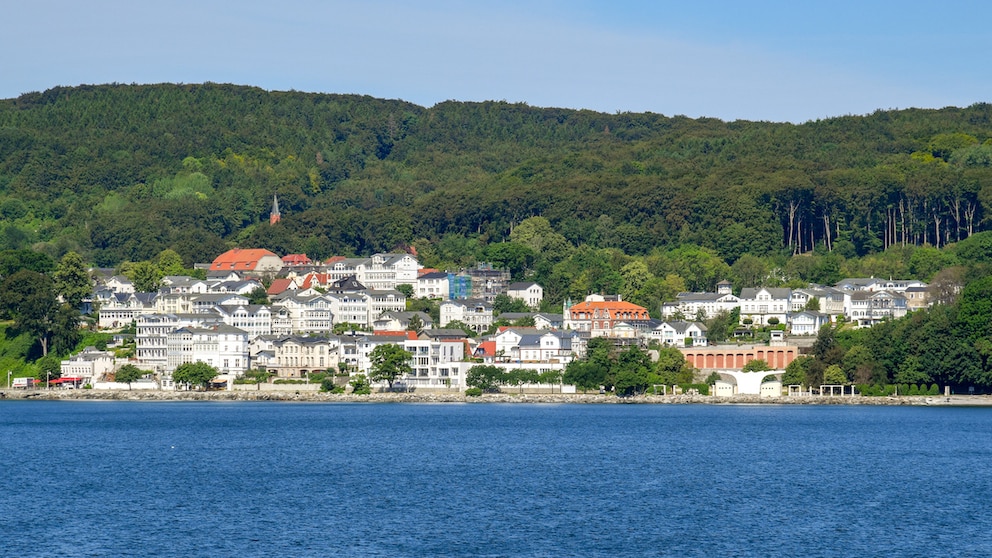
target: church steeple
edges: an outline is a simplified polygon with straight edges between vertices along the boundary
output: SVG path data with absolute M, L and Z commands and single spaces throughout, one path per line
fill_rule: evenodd
M 280 221 L 281 217 L 278 202 L 277 194 L 274 194 L 273 200 L 272 209 L 270 213 L 270 225 L 274 225 L 276 223 Z

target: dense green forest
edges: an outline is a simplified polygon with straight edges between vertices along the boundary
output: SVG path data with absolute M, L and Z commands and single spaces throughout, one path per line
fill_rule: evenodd
M 115 85 L 57 88 L 0 102 L 0 215 L 3 219 L 2 249 L 38 245 L 55 258 L 72 248 L 102 266 L 149 259 L 165 248 L 174 248 L 188 263 L 207 260 L 229 244 L 262 245 L 280 253 L 365 254 L 415 244 L 446 264 L 478 255 L 448 238 L 472 239 L 480 247 L 508 239 L 516 224 L 540 214 L 573 246 L 618 249 L 629 255 L 647 255 L 657 248 L 691 244 L 712 250 L 730 265 L 745 253 L 761 256 L 810 252 L 818 247 L 849 257 L 877 253 L 891 246 L 945 245 L 984 229 L 992 203 L 992 104 L 961 109 L 884 111 L 805 123 L 730 122 L 634 113 L 607 114 L 494 102 L 476 103 L 445 102 L 430 108 L 370 97 L 265 91 L 248 87 L 206 84 L 137 86 Z M 264 226 L 272 196 L 277 191 L 284 214 L 280 228 Z

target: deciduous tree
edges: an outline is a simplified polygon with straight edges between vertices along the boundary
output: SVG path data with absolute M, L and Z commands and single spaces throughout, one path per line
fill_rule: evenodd
M 379 345 L 372 350 L 369 356 L 371 365 L 370 378 L 373 382 L 387 381 L 390 391 L 395 380 L 411 373 L 411 355 L 402 346 L 392 343 Z
M 197 361 L 199 362 L 180 364 L 173 373 L 173 379 L 175 383 L 191 386 L 199 386 L 205 390 L 208 386 L 209 382 L 218 375 L 217 369 L 206 363 Z
M 126 364 L 116 371 L 114 377 L 116 382 L 127 383 L 130 391 L 132 382 L 137 381 L 146 373 L 133 364 Z

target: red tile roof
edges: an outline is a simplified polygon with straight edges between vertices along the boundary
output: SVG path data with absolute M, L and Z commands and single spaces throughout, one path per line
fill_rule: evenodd
M 282 258 L 283 263 L 287 265 L 307 265 L 313 262 L 304 254 L 289 254 Z
M 627 319 L 646 320 L 650 317 L 647 309 L 638 305 L 629 302 L 623 301 L 618 302 L 614 301 L 594 302 L 586 301 L 575 305 L 569 309 L 572 319 L 577 319 L 576 313 L 583 312 L 587 315 L 586 319 L 594 319 L 593 316 L 594 311 L 599 311 L 597 318 L 602 319 L 620 320 Z
M 267 295 L 276 295 L 281 293 L 287 290 L 293 283 L 293 279 L 282 278 L 278 278 L 280 279 L 275 279 L 267 290 Z
M 243 249 L 235 248 L 224 253 L 217 257 L 211 265 L 210 271 L 249 271 L 255 269 L 260 259 L 269 256 L 278 258 L 278 256 L 272 252 L 262 249 Z

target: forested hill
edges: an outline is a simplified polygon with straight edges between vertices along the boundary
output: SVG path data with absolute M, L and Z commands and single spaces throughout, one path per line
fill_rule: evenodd
M 544 108 L 501 102 L 445 102 L 430 108 L 362 96 L 275 92 L 236 85 L 112 85 L 57 88 L 0 102 L 0 249 L 35 247 L 56 256 L 73 249 L 100 266 L 150 259 L 170 247 L 189 263 L 209 260 L 232 244 L 324 257 L 334 254 L 366 254 L 414 244 L 430 265 L 457 264 L 510 237 L 513 227 L 532 216 L 544 216 L 569 245 L 619 249 L 632 256 L 692 243 L 713 250 L 730 264 L 746 253 L 767 256 L 822 250 L 850 257 L 880 251 L 891 245 L 945 245 L 990 227 L 992 204 L 992 105 L 926 110 L 879 111 L 868 116 L 846 116 L 797 125 Z M 283 219 L 276 227 L 267 224 L 273 193 L 278 193 Z

